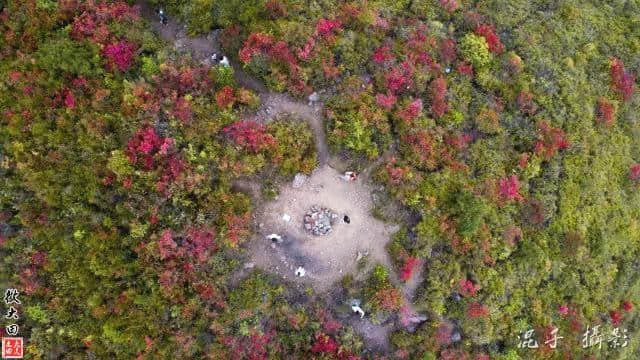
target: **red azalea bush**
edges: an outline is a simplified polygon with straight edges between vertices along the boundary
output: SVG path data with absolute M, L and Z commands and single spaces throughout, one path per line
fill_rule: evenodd
M 397 97 L 390 93 L 384 94 L 380 93 L 376 95 L 376 103 L 387 110 L 391 110 L 395 104 L 397 100 Z
M 597 121 L 603 124 L 607 127 L 611 127 L 615 120 L 615 108 L 613 104 L 603 97 L 598 100 L 597 111 Z
M 499 180 L 499 184 L 498 191 L 503 201 L 510 201 L 514 200 L 519 201 L 525 200 L 519 193 L 520 184 L 517 176 L 513 175 L 507 178 L 503 178 Z
M 533 115 L 537 112 L 537 106 L 533 99 L 533 94 L 527 91 L 523 90 L 519 94 L 517 98 L 517 103 L 521 112 L 524 114 Z
M 226 108 L 232 106 L 235 100 L 233 92 L 233 88 L 229 86 L 225 86 L 215 94 L 217 106 L 221 108 Z
M 408 281 L 412 276 L 416 268 L 419 263 L 419 259 L 414 257 L 410 256 L 405 261 L 400 272 L 400 276 L 399 276 L 402 281 Z
M 452 12 L 456 10 L 459 6 L 457 0 L 439 0 L 439 4 L 448 12 Z
M 316 335 L 315 343 L 312 346 L 311 351 L 314 353 L 326 353 L 333 354 L 337 353 L 339 346 L 333 338 L 328 335 L 321 333 Z
M 448 110 L 449 106 L 446 101 L 447 89 L 447 85 L 446 81 L 444 77 L 440 76 L 433 81 L 430 86 L 431 104 L 431 110 L 432 114 L 435 118 L 439 118 L 443 116 Z
M 489 47 L 489 51 L 498 54 L 503 53 L 504 47 L 495 31 L 495 26 L 486 24 L 482 24 L 475 28 L 475 33 L 480 36 L 484 37 Z
M 223 130 L 233 141 L 237 145 L 256 153 L 267 149 L 276 144 L 276 139 L 271 135 L 267 133 L 265 127 L 262 125 L 252 121 L 240 121 L 228 126 Z
M 623 62 L 617 58 L 613 58 L 611 62 L 610 69 L 610 73 L 612 82 L 612 86 L 622 97 L 626 101 L 630 100 L 635 90 L 636 75 L 628 71 L 624 66 Z
M 107 67 L 111 70 L 118 70 L 121 72 L 125 72 L 131 67 L 135 52 L 136 52 L 137 46 L 124 40 L 118 42 L 106 45 L 103 50 L 103 54 L 107 60 Z
M 421 115 L 423 107 L 422 100 L 420 99 L 416 99 L 411 102 L 404 108 L 398 111 L 397 116 L 401 119 L 407 124 L 414 120 Z
M 551 158 L 560 150 L 568 148 L 570 143 L 569 143 L 563 130 L 559 128 L 554 128 L 546 120 L 541 120 L 538 125 L 539 129 L 539 138 L 535 145 L 535 153 L 542 156 L 547 159 Z
M 373 61 L 379 64 L 385 63 L 386 62 L 395 58 L 395 57 L 391 51 L 391 46 L 389 45 L 384 45 L 379 47 L 373 52 L 372 57 Z
M 484 305 L 476 301 L 472 301 L 474 302 L 469 303 L 467 310 L 467 315 L 472 318 L 484 317 L 488 316 L 489 312 L 489 309 Z
M 630 175 L 629 175 L 631 180 L 640 180 L 640 163 L 635 163 L 637 164 L 632 165 L 630 169 Z
M 335 33 L 342 29 L 342 23 L 338 20 L 332 20 L 322 18 L 324 19 L 319 19 L 316 25 L 316 34 L 321 37 L 326 37 Z
M 461 295 L 467 297 L 475 297 L 477 288 L 475 286 L 471 280 L 465 279 L 461 279 L 458 284 L 460 291 Z

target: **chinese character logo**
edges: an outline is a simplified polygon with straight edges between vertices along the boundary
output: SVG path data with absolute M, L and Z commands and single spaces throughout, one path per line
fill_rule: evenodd
M 21 304 L 20 300 L 18 299 L 19 293 L 20 292 L 16 289 L 14 288 L 10 288 L 5 291 L 4 297 L 4 301 L 6 305 L 17 304 Z
M 2 337 L 2 359 L 23 359 L 23 337 Z

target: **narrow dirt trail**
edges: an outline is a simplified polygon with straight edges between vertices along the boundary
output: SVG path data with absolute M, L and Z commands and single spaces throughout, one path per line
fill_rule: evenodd
M 329 158 L 329 152 L 326 140 L 324 124 L 322 113 L 322 103 L 311 105 L 302 100 L 295 99 L 286 94 L 272 92 L 267 89 L 263 83 L 245 72 L 240 64 L 229 58 L 230 64 L 234 71 L 235 82 L 242 87 L 255 91 L 261 99 L 261 105 L 256 113 L 247 117 L 246 120 L 252 120 L 260 122 L 266 122 L 280 114 L 288 113 L 307 121 L 314 134 L 319 163 L 320 167 L 324 166 Z M 213 31 L 206 35 L 192 37 L 187 34 L 184 26 L 173 17 L 169 17 L 166 24 L 161 24 L 158 16 L 153 8 L 144 1 L 137 1 L 141 9 L 141 15 L 149 21 L 152 27 L 160 36 L 164 40 L 173 44 L 177 52 L 189 52 L 194 60 L 209 63 L 211 55 L 215 53 L 220 58 L 223 53 L 218 41 L 219 31 Z

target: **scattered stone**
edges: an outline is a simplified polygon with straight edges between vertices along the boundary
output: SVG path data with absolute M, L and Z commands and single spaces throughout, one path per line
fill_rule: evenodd
M 291 216 L 287 214 L 283 214 L 283 215 L 282 219 L 286 222 L 289 222 L 291 220 Z
M 364 257 L 363 252 L 362 254 L 359 250 L 357 253 L 356 260 L 356 262 L 358 262 Z
M 295 271 L 295 275 L 299 277 L 304 277 L 306 273 L 306 270 L 302 267 L 298 267 Z
M 416 315 L 409 318 L 409 322 L 414 323 L 421 323 L 427 320 L 427 316 L 425 315 Z
M 251 269 L 256 265 L 252 262 L 247 262 L 249 263 L 245 263 L 244 266 L 245 269 Z
M 228 58 L 225 56 L 223 56 L 221 62 L 220 60 L 220 65 L 228 67 L 230 66 Z
M 308 180 L 308 176 L 304 174 L 300 173 L 299 173 L 295 175 L 295 176 L 292 184 L 293 188 L 298 188 L 302 187 L 307 180 Z
M 338 218 L 338 214 L 335 213 L 329 209 L 325 208 L 321 208 L 315 205 L 310 208 L 310 210 L 304 217 L 303 224 L 306 231 L 311 233 L 312 235 L 319 236 L 327 235 L 332 231 L 334 222 Z
M 314 93 L 310 94 L 308 98 L 309 102 L 317 102 L 319 100 L 319 96 L 317 92 L 312 92 Z

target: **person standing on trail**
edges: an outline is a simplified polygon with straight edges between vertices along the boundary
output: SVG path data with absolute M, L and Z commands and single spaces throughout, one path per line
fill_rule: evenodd
M 168 21 L 168 19 L 164 13 L 163 9 L 161 8 L 160 8 L 157 13 L 160 19 L 160 21 L 162 25 L 166 25 Z
M 355 181 L 357 179 L 357 175 L 356 173 L 351 171 L 346 171 L 343 176 L 341 176 L 342 179 L 346 181 L 351 182 Z

